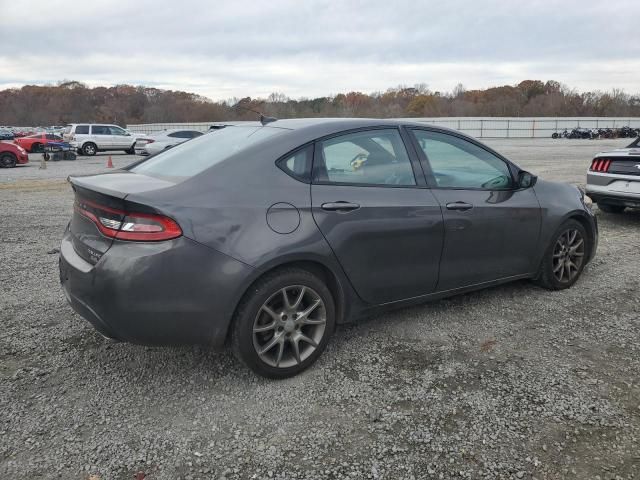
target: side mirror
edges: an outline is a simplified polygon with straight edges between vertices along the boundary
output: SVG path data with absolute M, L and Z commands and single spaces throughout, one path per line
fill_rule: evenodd
M 524 189 L 532 187 L 536 184 L 537 180 L 537 176 L 525 171 L 520 171 L 518 177 L 518 184 L 519 188 L 523 188 Z

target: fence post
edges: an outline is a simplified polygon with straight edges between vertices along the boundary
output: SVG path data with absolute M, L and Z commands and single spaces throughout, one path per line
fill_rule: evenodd
M 483 132 L 484 120 L 481 119 L 480 122 L 480 138 L 483 138 Z
M 532 123 L 532 133 L 531 138 L 535 138 L 535 130 L 536 120 L 534 119 Z
M 555 123 L 555 132 L 558 133 L 558 121 L 556 118 Z
M 510 120 L 507 120 L 507 138 L 510 138 Z
M 457 130 L 460 131 L 461 129 L 461 122 L 459 118 L 457 122 L 458 126 Z

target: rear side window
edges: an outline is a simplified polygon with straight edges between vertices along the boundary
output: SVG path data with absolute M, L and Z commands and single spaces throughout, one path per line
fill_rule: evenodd
M 318 153 L 314 170 L 314 181 L 318 183 L 353 184 L 391 186 L 415 186 L 416 182 L 411 164 L 403 142 L 397 129 L 380 129 L 348 134 L 326 140 L 319 143 Z
M 89 134 L 89 126 L 87 125 L 77 125 L 75 131 L 76 134 Z
M 256 127 L 236 127 L 226 128 L 217 132 L 213 135 L 204 135 L 162 152 L 132 167 L 131 171 L 147 175 L 165 177 L 190 177 L 197 174 L 214 165 L 223 161 L 236 154 L 272 137 L 283 134 L 287 130 L 265 126 Z
M 279 168 L 292 177 L 306 183 L 310 183 L 313 148 L 311 144 L 279 160 L 277 164 Z

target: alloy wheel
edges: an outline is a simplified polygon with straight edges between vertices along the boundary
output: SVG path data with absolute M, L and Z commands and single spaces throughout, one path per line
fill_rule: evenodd
M 286 368 L 298 365 L 306 360 L 317 349 L 325 333 L 327 318 L 325 305 L 319 294 L 309 286 L 293 285 L 281 289 L 269 297 L 259 310 L 255 318 L 253 326 L 253 342 L 254 348 L 261 361 L 272 367 L 281 368 Z
M 585 245 L 584 239 L 580 231 L 576 229 L 568 229 L 559 236 L 554 247 L 553 256 L 553 274 L 556 280 L 562 283 L 568 283 L 574 280 L 581 268 L 584 259 Z

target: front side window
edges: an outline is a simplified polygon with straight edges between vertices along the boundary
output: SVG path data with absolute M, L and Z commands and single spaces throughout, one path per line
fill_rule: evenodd
M 92 128 L 92 134 L 95 135 L 110 135 L 111 133 L 109 127 L 105 126 L 97 125 L 93 125 Z
M 127 133 L 125 130 L 119 127 L 115 127 L 111 126 L 113 127 L 109 127 L 110 131 L 110 134 L 113 135 L 125 136 Z
M 486 150 L 466 140 L 455 136 L 437 132 L 418 130 L 413 130 L 414 134 L 420 147 L 425 154 L 438 187 L 445 188 L 472 189 L 507 189 L 512 187 L 512 178 L 507 163 Z
M 356 184 L 397 186 L 415 186 L 416 182 L 410 161 L 400 134 L 397 129 L 379 129 L 348 134 L 319 142 L 319 158 L 314 169 L 314 180 L 319 183 Z

